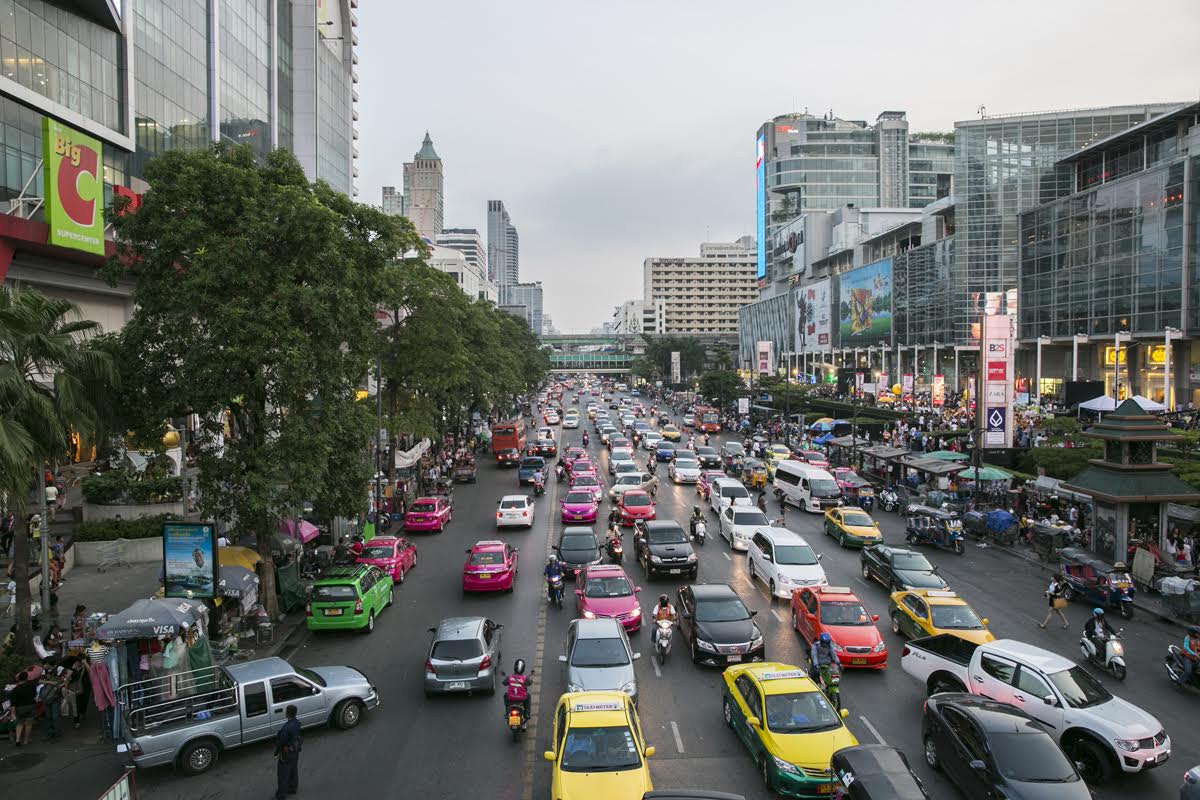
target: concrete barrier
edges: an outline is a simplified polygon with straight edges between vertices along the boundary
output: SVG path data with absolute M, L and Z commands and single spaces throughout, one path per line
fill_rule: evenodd
M 163 542 L 162 537 L 153 537 L 149 538 L 127 540 L 124 555 L 125 560 L 131 563 L 142 563 L 162 561 L 163 557 Z M 94 541 L 81 542 L 77 541 L 72 548 L 75 552 L 75 564 L 79 566 L 98 566 L 103 560 L 101 554 L 102 548 L 111 543 Z
M 82 517 L 84 521 L 101 521 L 114 519 L 118 517 L 125 520 L 167 514 L 173 514 L 181 518 L 185 515 L 183 501 L 175 502 L 155 504 L 123 505 L 103 505 L 84 503 L 82 508 L 83 512 Z

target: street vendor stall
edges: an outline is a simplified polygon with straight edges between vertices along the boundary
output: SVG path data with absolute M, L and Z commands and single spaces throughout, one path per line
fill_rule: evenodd
M 863 437 L 847 435 L 829 439 L 825 444 L 829 455 L 829 460 L 832 465 L 858 468 L 856 453 L 871 445 L 871 441 Z
M 964 463 L 928 458 L 915 454 L 911 454 L 900 458 L 897 462 L 906 474 L 905 483 L 908 488 L 919 491 L 923 483 L 926 487 L 926 491 L 931 491 L 936 489 L 945 490 L 949 489 L 949 479 L 969 466 Z
M 897 460 L 911 453 L 907 448 L 890 446 L 885 444 L 877 444 L 860 449 L 858 453 L 861 464 L 859 472 L 865 477 L 884 486 L 890 485 L 899 481 L 902 476 L 902 472 L 898 465 Z

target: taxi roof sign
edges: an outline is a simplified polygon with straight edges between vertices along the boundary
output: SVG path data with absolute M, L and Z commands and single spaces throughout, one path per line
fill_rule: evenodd
M 619 711 L 622 710 L 622 706 L 619 702 L 607 701 L 605 702 L 578 702 L 573 705 L 572 711 L 577 712 Z
M 804 670 L 786 670 L 782 671 L 765 672 L 759 675 L 759 679 L 763 681 L 773 680 L 792 679 L 808 677 L 808 672 Z
M 826 586 L 818 588 L 822 594 L 851 594 L 852 590 L 848 587 L 838 586 Z
M 958 596 L 956 592 L 951 590 L 926 590 L 924 593 L 926 597 L 957 598 Z

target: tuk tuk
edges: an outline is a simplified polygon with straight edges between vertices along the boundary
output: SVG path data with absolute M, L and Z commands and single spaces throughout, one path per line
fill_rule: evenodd
M 1032 537 L 1032 545 L 1035 552 L 1041 559 L 1047 562 L 1053 562 L 1058 552 L 1070 544 L 1070 527 L 1055 526 L 1045 522 L 1036 522 L 1031 525 Z
M 476 462 L 473 457 L 468 456 L 457 461 L 453 472 L 453 480 L 460 483 L 464 482 L 475 483 L 477 478 L 477 471 Z
M 1064 585 L 1064 597 L 1068 600 L 1081 599 L 1091 605 L 1107 608 L 1117 608 L 1124 619 L 1133 618 L 1135 588 L 1126 562 L 1109 563 L 1097 558 L 1091 553 L 1080 548 L 1069 547 L 1061 550 L 1061 575 Z
M 872 484 L 849 468 L 834 468 L 832 472 L 846 505 L 856 506 L 868 512 L 873 509 L 875 502 L 875 491 Z
M 842 748 L 833 754 L 830 764 L 835 786 L 834 797 L 843 800 L 930 800 L 920 781 L 913 773 L 903 753 L 897 749 L 889 746 L 868 744 Z
M 756 458 L 748 458 L 743 459 L 740 475 L 741 480 L 748 489 L 765 488 L 768 481 L 768 467 L 764 462 Z
M 970 511 L 963 516 L 963 527 L 966 532 L 979 539 L 992 538 L 1000 545 L 1012 545 L 1016 540 L 1018 532 L 1018 519 L 1007 511 L 995 510 L 990 512 Z
M 962 521 L 956 513 L 938 508 L 913 504 L 905 510 L 905 532 L 907 541 L 912 545 L 927 544 L 950 550 L 959 555 L 964 554 L 964 541 Z

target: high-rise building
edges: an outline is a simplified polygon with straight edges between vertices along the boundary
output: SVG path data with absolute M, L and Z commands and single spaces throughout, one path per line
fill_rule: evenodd
M 429 266 L 446 273 L 452 277 L 465 294 L 474 299 L 496 301 L 495 289 L 478 263 L 474 261 L 459 249 L 435 244 L 430 246 Z
M 543 290 L 540 282 L 510 284 L 501 291 L 500 305 L 505 306 L 523 306 L 525 310 L 525 317 L 532 331 L 540 335 L 543 330 Z
M 744 237 L 733 243 L 702 243 L 699 257 L 653 257 L 645 259 L 643 270 L 644 288 L 643 307 L 646 311 L 661 303 L 665 316 L 655 332 L 662 334 L 695 335 L 732 338 L 737 336 L 738 309 L 758 298 L 758 288 L 755 273 L 755 243 L 753 237 Z
M 519 282 L 519 238 L 503 202 L 499 200 L 489 200 L 488 205 L 488 261 L 489 275 L 503 295 L 504 288 Z
M 147 0 L 87 3 L 22 0 L 0 5 L 0 153 L 0 203 L 9 217 L 0 238 L 0 280 L 10 277 L 75 300 L 87 318 L 100 321 L 108 331 L 121 326 L 132 312 L 126 284 L 113 289 L 95 276 L 104 248 L 102 211 L 115 191 L 143 192 L 145 163 L 167 150 L 200 150 L 220 141 L 249 145 L 260 155 L 278 147 L 293 151 L 310 180 L 322 179 L 341 192 L 357 195 L 355 159 L 357 0 Z M 42 180 L 31 180 L 43 168 L 43 126 L 47 120 L 64 127 L 59 134 L 82 143 L 84 135 L 99 142 L 90 176 L 76 181 L 101 230 L 88 249 L 67 241 L 51 241 L 42 222 L 55 197 L 43 198 Z
M 436 237 L 435 242 L 439 246 L 456 250 L 462 253 L 470 269 L 478 275 L 479 289 L 476 296 L 480 299 L 488 300 L 494 303 L 498 301 L 498 291 L 494 282 L 490 279 L 487 264 L 486 248 L 477 229 L 471 228 L 450 228 L 444 230 Z
M 432 242 L 442 230 L 444 219 L 444 194 L 442 161 L 434 149 L 430 135 L 427 131 L 421 147 L 411 161 L 403 164 L 403 187 L 405 215 L 410 219 L 419 235 Z
M 404 198 L 402 193 L 397 191 L 395 186 L 382 186 L 382 210 L 389 215 L 400 216 L 404 216 Z

